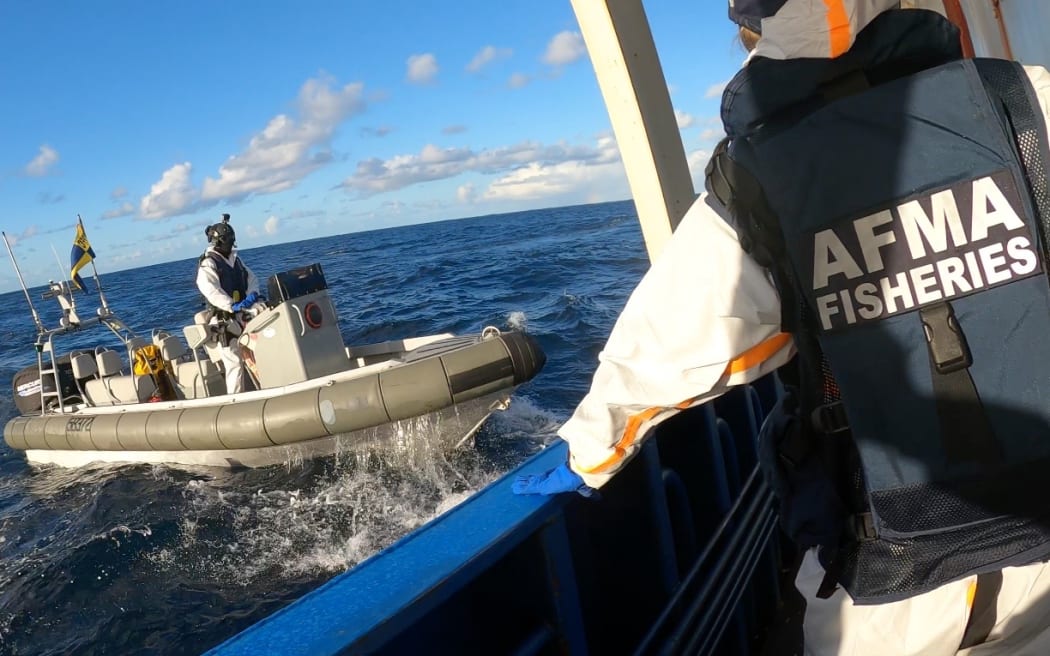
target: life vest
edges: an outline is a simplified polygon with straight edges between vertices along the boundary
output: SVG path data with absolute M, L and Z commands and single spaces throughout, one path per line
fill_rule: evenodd
M 207 258 L 214 264 L 218 274 L 220 286 L 236 303 L 247 296 L 248 279 L 247 269 L 239 257 L 235 257 L 232 267 L 222 255 L 210 249 L 199 257 L 198 266 L 202 265 Z M 205 301 L 213 311 L 221 311 L 209 303 Z
M 1050 558 L 1050 296 L 1047 227 L 1050 223 L 1046 127 L 1023 69 L 1013 62 L 962 60 L 957 29 L 933 11 L 906 10 L 883 13 L 862 32 L 849 52 L 833 60 L 752 60 L 725 89 L 722 111 L 727 136 L 708 165 L 708 190 L 729 209 L 745 249 L 769 270 L 781 296 L 783 329 L 793 334 L 800 356 L 781 376 L 792 394 L 763 432 L 762 458 L 779 498 L 785 527 L 802 547 L 818 546 L 831 583 L 841 584 L 859 604 L 904 599 L 956 579 Z
M 173 400 L 178 398 L 172 381 L 172 373 L 170 365 L 162 356 L 160 347 L 150 344 L 134 349 L 132 367 L 134 375 L 143 376 L 150 376 L 155 383 L 156 391 L 149 401 Z

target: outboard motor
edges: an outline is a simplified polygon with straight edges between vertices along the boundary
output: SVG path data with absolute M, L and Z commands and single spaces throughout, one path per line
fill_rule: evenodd
M 253 351 L 259 384 L 263 388 L 277 387 L 343 371 L 349 367 L 349 361 L 338 323 L 338 317 L 327 290 L 327 286 L 320 263 L 275 274 L 268 279 L 268 300 L 271 307 L 255 316 L 246 326 L 239 341 Z
M 12 397 L 19 413 L 24 415 L 41 413 L 41 385 L 45 393 L 52 393 L 56 390 L 54 374 L 48 373 L 41 377 L 38 366 L 34 364 L 26 367 L 15 374 L 12 381 Z M 66 403 L 80 402 L 80 395 L 73 374 L 71 357 L 79 351 L 56 358 L 56 363 L 58 378 L 61 384 L 61 392 Z

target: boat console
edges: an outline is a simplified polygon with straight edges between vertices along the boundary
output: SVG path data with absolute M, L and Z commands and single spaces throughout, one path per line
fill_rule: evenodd
M 239 342 L 253 353 L 254 373 L 261 388 L 273 388 L 343 371 L 350 365 L 335 311 L 320 263 L 272 275 L 268 281 L 268 307 L 260 311 L 245 325 Z

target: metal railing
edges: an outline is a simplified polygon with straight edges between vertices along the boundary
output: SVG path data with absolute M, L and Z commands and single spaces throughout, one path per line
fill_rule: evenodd
M 518 474 L 545 471 L 566 459 L 563 443 L 545 450 L 449 512 L 209 652 L 218 655 L 251 654 L 616 654 L 755 653 L 777 609 L 779 556 L 772 494 L 757 468 L 757 430 L 779 392 L 775 380 L 769 376 L 752 386 L 737 388 L 714 403 L 686 411 L 662 423 L 634 461 L 603 488 L 599 502 L 573 495 L 519 497 L 510 493 L 510 481 Z

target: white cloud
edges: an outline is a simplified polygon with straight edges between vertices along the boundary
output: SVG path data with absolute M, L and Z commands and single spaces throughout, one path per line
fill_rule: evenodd
M 521 88 L 527 85 L 531 81 L 531 77 L 525 74 L 516 72 L 510 76 L 507 83 L 509 88 Z
M 468 64 L 465 70 L 472 73 L 477 73 L 488 64 L 499 59 L 509 58 L 512 54 L 512 50 L 508 48 L 497 48 L 491 45 L 486 45 L 480 50 Z
M 8 242 L 13 248 L 19 241 L 33 237 L 39 232 L 38 226 L 32 224 L 25 229 L 20 235 L 6 234 L 6 238 Z
M 473 183 L 468 183 L 457 187 L 457 199 L 462 203 L 473 203 L 476 197 L 476 191 Z
M 676 118 L 678 129 L 686 129 L 694 125 L 695 121 L 694 117 L 687 113 L 675 108 L 674 113 Z
M 496 174 L 528 166 L 535 163 L 547 166 L 561 162 L 576 161 L 587 166 L 618 160 L 618 151 L 611 149 L 561 143 L 548 145 L 527 141 L 515 145 L 477 151 L 467 148 L 441 148 L 428 144 L 417 154 L 396 156 L 384 161 L 376 158 L 359 162 L 353 175 L 346 179 L 341 186 L 365 196 L 396 190 L 423 182 L 451 178 L 470 171 L 485 174 Z
M 544 63 L 554 66 L 562 66 L 576 61 L 586 54 L 586 48 L 580 33 L 573 31 L 563 31 L 554 36 L 548 45 L 543 58 Z
M 231 157 L 220 167 L 218 178 L 206 178 L 202 185 L 201 200 L 207 202 L 239 198 L 255 193 L 273 193 L 291 188 L 303 178 L 332 160 L 330 144 L 337 127 L 348 118 L 363 111 L 362 83 L 353 83 L 334 89 L 329 78 L 315 78 L 303 83 L 296 101 L 297 117 L 281 114 L 271 119 L 263 131 L 252 137 L 245 151 Z
M 333 89 L 334 80 L 324 76 L 307 80 L 300 89 L 295 105 L 295 116 L 280 114 L 271 119 L 263 130 L 251 138 L 244 152 L 229 157 L 219 169 L 217 178 L 206 177 L 198 194 L 189 178 L 191 164 L 186 162 L 169 169 L 140 202 L 140 217 L 146 219 L 162 219 L 198 209 L 202 206 L 224 201 L 244 199 L 248 195 L 274 193 L 294 187 L 301 179 L 333 160 L 330 145 L 337 127 L 348 118 L 363 111 L 362 83 L 353 83 Z
M 720 97 L 730 81 L 726 80 L 712 85 L 705 91 L 704 98 L 708 99 Z
M 124 202 L 118 207 L 110 210 L 104 213 L 101 218 L 104 219 L 112 219 L 132 215 L 135 211 L 135 206 L 129 202 Z
M 279 220 L 277 216 L 271 215 L 264 223 L 263 228 L 266 234 L 271 235 L 277 234 L 279 227 Z
M 568 158 L 563 161 L 534 161 L 523 167 L 516 169 L 492 182 L 481 198 L 487 200 L 535 200 L 543 198 L 565 197 L 584 192 L 587 200 L 607 199 L 626 193 L 626 178 L 615 141 L 610 135 L 599 139 L 589 158 Z
M 150 220 L 160 219 L 179 214 L 191 208 L 199 197 L 190 180 L 190 173 L 193 167 L 189 161 L 173 166 L 163 173 L 160 180 L 152 185 L 149 193 L 140 200 L 139 209 L 140 218 Z
M 110 198 L 116 200 L 126 197 L 129 191 L 123 186 L 118 186 L 112 190 L 110 194 Z
M 719 140 L 726 135 L 722 127 L 710 128 L 702 131 L 699 138 L 703 141 L 710 141 Z
M 107 259 L 116 264 L 120 264 L 137 262 L 145 256 L 141 248 L 134 251 L 117 251 L 112 254 L 107 254 Z
M 424 84 L 432 82 L 439 70 L 436 58 L 433 54 L 429 53 L 410 56 L 407 61 L 407 80 L 416 84 Z
M 704 188 L 706 175 L 705 170 L 711 155 L 710 151 L 702 149 L 687 153 L 687 161 L 694 187 L 694 189 L 701 190 Z
M 32 177 L 41 177 L 48 174 L 52 166 L 59 161 L 59 154 L 55 149 L 44 143 L 40 147 L 37 155 L 26 166 L 24 170 L 25 175 Z
M 442 134 L 449 135 L 461 134 L 467 131 L 467 127 L 463 125 L 455 124 L 457 125 L 450 125 L 445 127 L 441 129 Z

